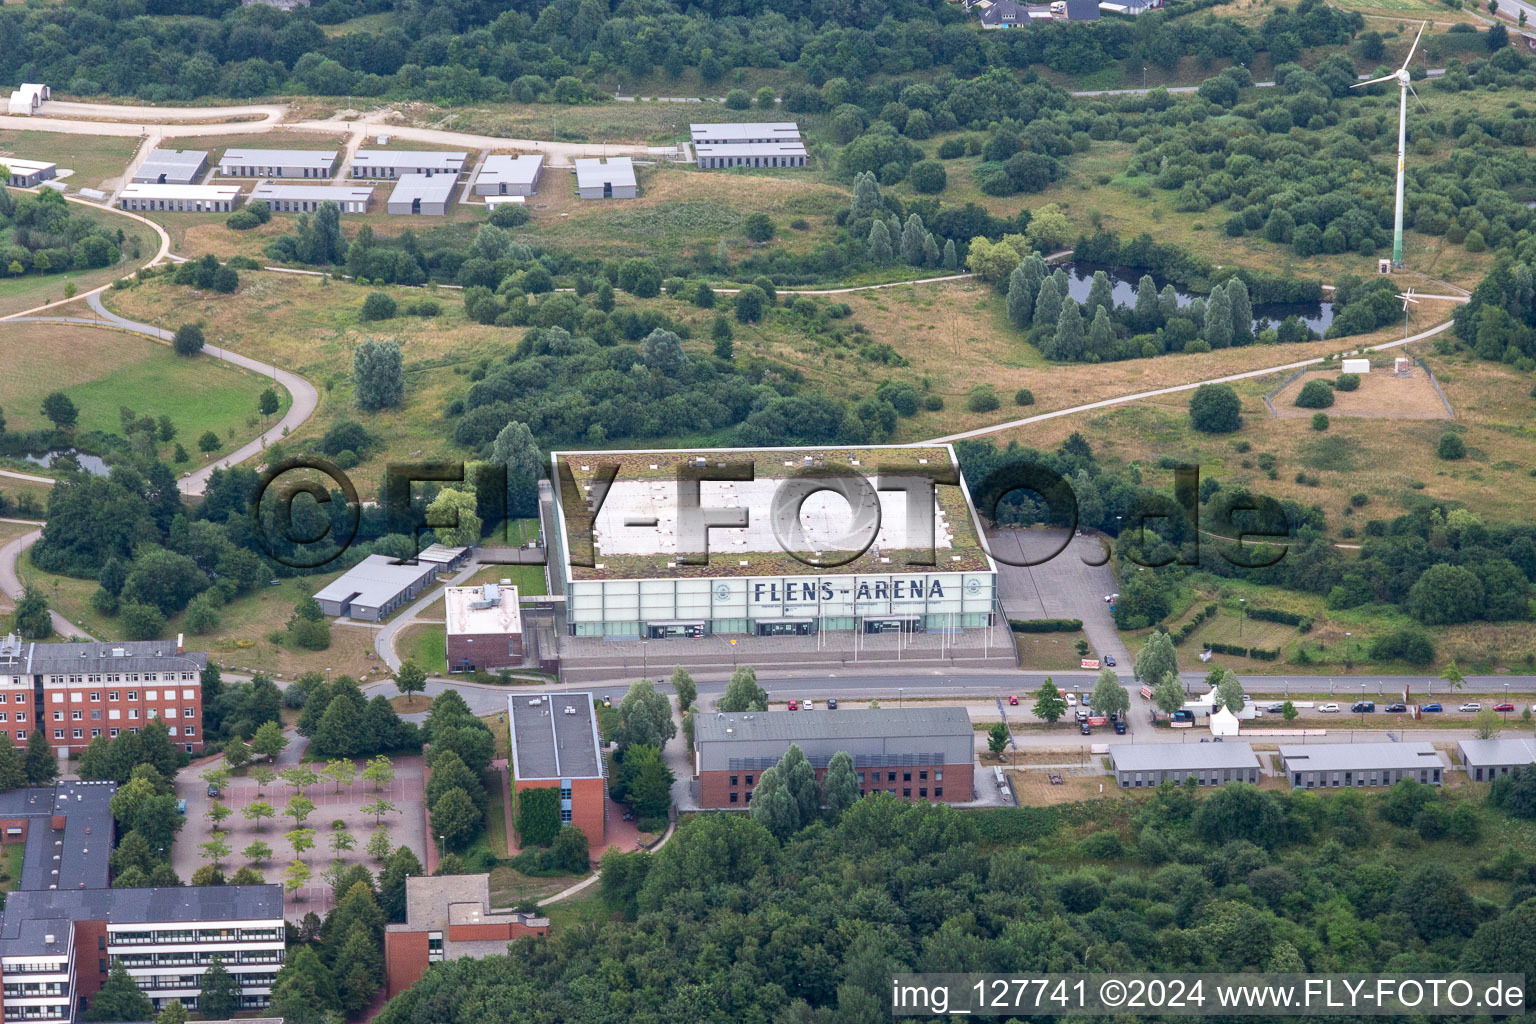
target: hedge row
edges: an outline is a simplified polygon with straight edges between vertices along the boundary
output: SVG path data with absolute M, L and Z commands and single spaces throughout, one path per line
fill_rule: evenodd
M 1297 627 L 1300 632 L 1304 633 L 1309 632 L 1313 624 L 1313 619 L 1308 616 L 1276 609 L 1250 608 L 1247 612 L 1248 617 L 1256 620 L 1273 622 Z
M 1082 621 L 1078 619 L 1054 619 L 1014 620 L 1010 619 L 1009 624 L 1012 631 L 1018 633 L 1076 632 L 1082 630 Z
M 1205 648 L 1214 653 L 1225 654 L 1240 657 L 1249 657 L 1259 660 L 1272 661 L 1277 659 L 1280 653 L 1278 649 L 1268 649 L 1255 647 L 1251 648 L 1238 645 L 1219 643 L 1208 643 Z
M 1171 633 L 1171 640 L 1176 647 L 1187 640 L 1202 623 L 1216 614 L 1217 604 L 1213 602 L 1208 604 L 1190 621 Z

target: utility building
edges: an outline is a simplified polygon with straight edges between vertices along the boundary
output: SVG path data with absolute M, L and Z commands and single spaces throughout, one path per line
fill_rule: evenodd
M 783 167 L 802 167 L 806 165 L 807 153 L 802 142 L 776 142 L 772 143 L 735 143 L 701 144 L 694 146 L 698 164 L 701 169 L 718 169 L 736 167 L 776 168 Z
M 330 202 L 337 204 L 341 213 L 354 214 L 366 213 L 370 204 L 373 189 L 369 187 L 264 183 L 254 186 L 246 202 L 264 201 L 273 212 L 312 212 L 318 210 L 323 203 Z
M 449 587 L 445 589 L 447 666 L 450 672 L 488 671 L 520 665 L 523 651 L 522 627 L 517 587 L 486 582 L 474 587 Z
M 1441 785 L 1444 762 L 1438 751 L 1428 742 L 1367 742 L 1363 743 L 1328 743 L 1280 746 L 1279 753 L 1293 788 L 1320 788 L 1390 786 L 1403 779 L 1412 779 L 1426 784 Z
M 9 157 L 0 157 L 0 167 L 6 168 L 9 173 L 6 184 L 14 188 L 31 188 L 39 186 L 44 182 L 55 178 L 57 171 L 55 163 L 20 159 Z
M 1470 778 L 1474 781 L 1489 781 L 1509 773 L 1514 768 L 1528 766 L 1536 762 L 1536 740 L 1526 737 L 1499 738 L 1464 740 L 1458 742 L 1458 752 Z
M 1181 784 L 1190 778 L 1200 785 L 1219 785 L 1233 781 L 1257 784 L 1260 780 L 1260 764 L 1249 743 L 1225 738 L 1222 742 L 1120 744 L 1110 745 L 1109 752 L 1117 784 L 1122 788 L 1156 787 L 1165 781 Z
M 359 150 L 353 159 L 351 173 L 352 178 L 395 179 L 408 175 L 420 175 L 430 177 L 447 174 L 455 177 L 463 171 L 467 156 L 465 152 L 394 151 L 383 150 Z
M 51 92 L 49 86 L 39 83 L 25 83 L 10 94 L 8 102 L 8 115 L 29 116 L 37 111 L 42 103 L 50 99 Z
M 474 193 L 481 196 L 528 196 L 535 193 L 538 179 L 541 173 L 544 158 L 541 154 L 511 155 L 498 154 L 488 157 L 482 165 L 475 179 Z
M 606 773 L 592 696 L 589 692 L 571 692 L 533 696 L 519 695 L 509 696 L 510 742 L 510 763 L 516 793 L 539 788 L 558 788 L 561 824 L 583 829 L 595 855 L 606 846 Z
M 801 134 L 796 122 L 778 122 L 756 123 L 738 123 L 694 123 L 690 125 L 691 140 L 694 145 L 743 144 L 767 144 L 801 142 Z
M 387 209 L 390 214 L 412 214 L 442 216 L 446 214 L 456 180 L 452 175 L 430 175 L 413 173 L 400 176 L 387 202 Z
M 275 178 L 279 177 L 320 179 L 329 179 L 332 175 L 338 151 L 285 150 L 279 149 L 231 149 L 226 151 L 219 163 L 219 174 L 225 176 Z
M 574 170 L 577 180 L 577 196 L 582 199 L 633 198 L 637 197 L 637 184 L 632 160 L 626 156 L 601 159 L 579 158 L 574 161 Z
M 174 184 L 185 185 L 194 183 L 202 176 L 206 168 L 208 153 L 204 151 L 189 150 L 183 151 L 160 149 L 150 150 L 146 159 L 133 176 L 134 183 Z
M 134 183 L 124 186 L 118 197 L 118 207 L 125 210 L 149 210 L 191 212 L 231 212 L 241 192 L 238 185 L 185 185 Z
M 327 616 L 348 617 L 365 621 L 380 621 L 426 588 L 435 576 L 438 566 L 433 563 L 402 563 L 387 555 L 373 553 L 313 595 Z
M 696 714 L 694 725 L 695 784 L 701 808 L 746 810 L 762 772 L 776 765 L 791 745 L 798 745 L 822 780 L 831 758 L 840 751 L 850 754 L 862 795 L 884 792 L 911 800 L 938 802 L 967 802 L 974 799 L 975 733 L 964 708 L 942 707 L 807 712 L 799 711 Z

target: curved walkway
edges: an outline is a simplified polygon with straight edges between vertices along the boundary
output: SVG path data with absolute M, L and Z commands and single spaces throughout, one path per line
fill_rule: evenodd
M 14 600 L 19 600 L 24 593 L 25 587 L 17 568 L 21 555 L 40 539 L 43 530 L 37 529 L 12 540 L 0 547 L 0 590 Z M 77 635 L 90 637 L 81 627 L 71 622 L 56 611 L 49 609 L 54 631 L 64 637 Z

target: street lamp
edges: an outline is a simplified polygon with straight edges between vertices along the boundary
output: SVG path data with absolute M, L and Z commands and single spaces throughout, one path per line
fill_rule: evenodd
M 1240 639 L 1243 635 L 1243 629 L 1245 614 L 1245 609 L 1246 599 L 1239 598 L 1240 610 L 1240 622 L 1239 631 Z
M 901 707 L 904 699 L 904 688 L 898 688 L 898 706 Z
M 1352 656 L 1352 632 L 1346 632 L 1346 653 L 1345 666 L 1347 671 L 1351 668 Z
M 1507 707 L 1511 706 L 1508 699 L 1509 695 L 1509 683 L 1505 681 L 1504 685 L 1505 697 L 1504 702 Z M 1507 720 L 1508 710 L 1504 712 L 1506 722 Z
M 440 845 L 440 866 L 442 860 L 446 858 L 445 837 L 442 835 L 438 835 L 437 838 Z
M 649 679 L 648 666 L 648 641 L 643 640 L 641 641 L 643 661 L 643 673 L 642 678 Z

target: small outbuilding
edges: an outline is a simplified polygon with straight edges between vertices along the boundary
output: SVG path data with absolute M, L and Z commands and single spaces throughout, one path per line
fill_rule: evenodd
M 1156 787 L 1165 781 L 1180 784 L 1192 778 L 1199 785 L 1219 785 L 1229 782 L 1259 783 L 1261 771 L 1260 763 L 1248 742 L 1224 740 L 1216 742 L 1111 744 L 1109 754 L 1117 784 L 1122 788 Z
M 1428 742 L 1341 742 L 1280 746 L 1279 753 L 1292 787 L 1304 789 L 1350 787 L 1390 786 L 1403 779 L 1412 779 L 1425 784 L 1441 785 L 1445 763 L 1438 751 Z
M 202 176 L 207 166 L 208 151 L 189 150 L 183 151 L 156 148 L 152 150 L 133 176 L 133 181 L 137 183 L 176 184 L 192 184 Z
M 1528 766 L 1536 762 L 1536 739 L 1524 737 L 1463 740 L 1458 743 L 1458 754 L 1472 781 L 1489 781 L 1507 774 L 1516 767 Z
M 7 157 L 0 157 L 0 164 L 9 172 L 8 179 L 5 183 L 14 188 L 31 188 L 36 187 L 55 177 L 57 172 L 56 163 L 36 161 Z
M 404 563 L 384 554 L 372 554 L 315 593 L 314 597 L 326 616 L 348 617 L 365 621 L 380 621 L 404 603 L 424 590 L 435 576 L 436 566 L 431 563 Z
M 574 172 L 577 179 L 576 188 L 578 197 L 584 199 L 633 198 L 637 197 L 637 182 L 631 157 L 609 157 L 605 160 L 593 158 L 579 158 L 574 161 Z
M 8 104 L 8 115 L 29 116 L 37 111 L 42 103 L 50 99 L 51 93 L 49 86 L 39 83 L 25 83 L 10 94 Z
M 446 588 L 444 594 L 446 614 L 446 653 L 448 670 L 453 672 L 488 671 L 520 665 L 523 651 L 523 635 L 517 587 L 486 583 L 478 586 Z
M 419 174 L 406 174 L 399 177 L 387 203 L 389 214 L 410 214 L 440 216 L 446 215 L 456 181 L 455 176 L 444 174 L 433 175 Z
M 509 155 L 497 154 L 489 157 L 483 162 L 475 179 L 474 193 L 481 196 L 526 196 L 534 194 L 545 158 L 540 154 Z

